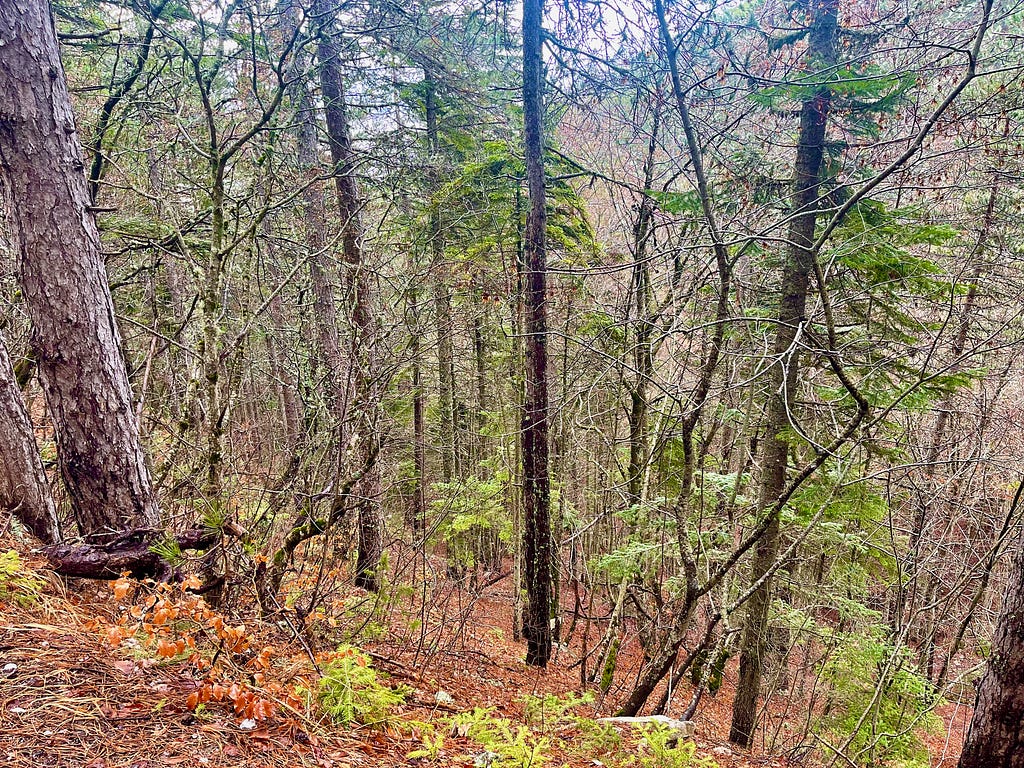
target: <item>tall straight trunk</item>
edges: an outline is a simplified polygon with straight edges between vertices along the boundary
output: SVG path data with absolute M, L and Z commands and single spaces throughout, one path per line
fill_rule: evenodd
M 335 292 L 335 276 L 326 246 L 328 228 L 325 214 L 323 185 L 315 179 L 319 173 L 319 151 L 315 113 L 307 89 L 300 85 L 298 103 L 298 156 L 299 164 L 306 177 L 306 185 L 303 191 L 303 232 L 305 244 L 311 255 L 308 266 L 313 297 L 313 316 L 316 329 L 316 346 L 319 375 L 317 379 L 327 405 L 333 436 L 339 446 L 343 442 L 341 430 L 346 417 L 348 395 L 346 362 L 342 351 L 337 312 L 337 298 Z
M 278 341 L 287 338 L 287 318 L 283 299 L 279 291 L 274 294 L 269 303 L 268 312 L 274 333 L 266 337 L 266 343 L 271 372 L 280 401 L 281 418 L 287 445 L 286 454 L 291 457 L 295 456 L 300 444 L 304 426 L 297 390 L 297 377 L 287 364 L 287 354 Z M 262 228 L 268 244 L 268 251 L 266 261 L 268 275 L 272 283 L 271 290 L 275 290 L 283 280 L 278 261 L 279 256 L 272 244 L 272 235 L 269 216 L 263 222 Z
M 417 532 L 426 530 L 426 495 L 425 491 L 426 469 L 426 412 L 423 382 L 422 355 L 420 344 L 420 310 L 417 288 L 411 287 L 409 294 L 409 310 L 411 317 L 410 340 L 410 353 L 412 365 L 413 428 L 414 438 L 413 452 L 414 466 L 414 482 L 410 516 L 411 527 Z
M 444 239 L 440 201 L 435 196 L 440 183 L 439 173 L 432 169 L 431 180 L 435 195 L 429 209 L 429 231 L 431 251 L 431 267 L 437 343 L 437 363 L 439 402 L 438 409 L 438 422 L 440 434 L 440 453 L 443 483 L 451 483 L 457 474 L 457 458 L 455 406 L 454 359 L 451 299 L 449 288 L 445 282 Z M 428 69 L 424 74 L 426 136 L 432 167 L 436 167 L 439 159 L 438 105 L 436 95 L 436 85 Z
M 979 684 L 971 723 L 959 761 L 958 768 L 1024 768 L 1024 635 L 1024 539 L 1018 537 L 1017 548 L 1010 573 L 1010 578 L 996 630 L 986 671 Z
M 335 11 L 329 0 L 318 0 L 315 9 L 320 25 L 317 41 L 317 54 L 336 193 L 342 224 L 342 235 L 345 299 L 352 327 L 351 363 L 353 372 L 355 422 L 352 436 L 363 473 L 352 495 L 356 500 L 358 537 L 355 584 L 373 592 L 380 588 L 379 568 L 383 553 L 384 524 L 379 505 L 379 471 L 376 464 L 379 446 L 381 381 L 376 348 L 378 336 L 377 322 L 373 312 L 371 286 L 363 251 L 363 233 L 360 216 L 360 202 L 347 116 L 347 108 L 340 66 L 340 51 L 331 20 Z
M 756 548 L 751 577 L 752 583 L 759 585 L 748 602 L 740 652 L 739 681 L 733 707 L 730 741 L 747 747 L 752 743 L 757 717 L 757 705 L 765 658 L 772 578 L 768 575 L 779 554 L 781 508 L 776 503 L 786 489 L 788 455 L 790 443 L 787 437 L 798 379 L 801 335 L 815 256 L 812 249 L 817 221 L 821 166 L 823 161 L 826 129 L 832 98 L 831 89 L 823 86 L 802 102 L 791 207 L 792 213 L 772 355 L 775 361 L 770 371 L 770 388 L 765 429 L 758 507 L 773 516 Z M 836 59 L 838 0 L 810 0 L 811 24 L 809 31 L 808 64 L 827 74 Z
M 61 473 L 68 490 L 73 512 L 83 535 L 156 525 L 158 517 L 142 447 L 117 325 L 84 172 L 84 160 L 76 129 L 48 4 L 42 0 L 25 0 L 19 4 L 0 3 L 0 151 L 0 177 L 12 231 L 18 240 L 21 288 L 33 327 L 33 344 L 44 393 L 54 422 Z
M 487 347 L 484 331 L 484 323 L 486 319 L 486 310 L 483 308 L 473 316 L 473 342 L 475 366 L 476 390 L 476 405 L 473 425 L 475 432 L 473 447 L 473 457 L 474 471 L 487 456 L 487 442 L 484 432 L 486 425 L 487 395 L 486 376 L 487 368 L 486 351 Z
M 528 603 L 524 615 L 524 635 L 527 642 L 526 663 L 545 667 L 551 655 L 551 622 L 552 559 L 550 524 L 550 491 L 548 429 L 546 251 L 545 174 L 543 160 L 543 119 L 542 0 L 525 0 L 523 11 L 523 77 L 524 143 L 529 204 L 524 238 L 525 284 L 524 319 L 526 388 L 523 420 L 524 584 Z
M 513 350 L 508 360 L 508 378 L 512 385 L 513 401 L 517 409 L 525 402 L 525 357 L 523 328 L 525 309 L 524 285 L 525 275 L 525 257 L 522 189 L 516 184 L 511 220 L 515 223 L 515 280 L 508 293 L 516 298 L 510 305 L 509 321 L 510 329 L 509 343 Z M 523 489 L 525 485 L 520 476 L 523 466 L 523 434 L 521 429 L 514 431 L 513 446 L 513 459 L 509 468 L 510 478 L 507 488 L 508 504 L 512 511 L 514 549 L 513 554 L 512 579 L 517 588 L 513 590 L 513 636 L 516 641 L 522 640 L 525 609 L 523 595 L 524 578 L 523 559 L 523 544 L 525 540 Z
M 32 424 L 21 394 L 4 340 L 0 337 L 0 508 L 8 510 L 30 531 L 46 544 L 59 543 L 61 536 L 55 508 L 36 442 Z

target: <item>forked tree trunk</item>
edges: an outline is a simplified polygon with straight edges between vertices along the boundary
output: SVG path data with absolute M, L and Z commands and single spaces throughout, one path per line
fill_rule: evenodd
M 648 253 L 648 247 L 653 234 L 653 202 L 645 193 L 641 199 L 633 234 L 634 253 L 632 283 L 632 301 L 635 314 L 632 325 L 634 382 L 630 388 L 629 433 L 629 458 L 627 482 L 627 499 L 629 504 L 634 505 L 642 502 L 644 483 L 650 461 L 650 442 L 648 432 L 648 392 L 654 368 L 653 334 L 655 323 L 652 301 L 652 291 Z M 644 165 L 644 190 L 651 190 L 653 183 L 654 162 L 660 124 L 660 112 L 656 107 Z
M 156 525 L 157 513 L 143 452 L 110 292 L 84 174 L 84 159 L 75 124 L 48 5 L 42 0 L 26 0 L 18 3 L 0 3 L 0 173 L 13 235 L 18 240 L 21 287 L 33 330 L 33 340 L 42 386 L 55 426 L 60 469 L 82 535 Z
M 708 399 L 721 356 L 729 314 L 731 271 L 729 252 L 721 236 L 704 167 L 701 145 L 690 117 L 678 64 L 680 46 L 669 31 L 663 0 L 654 0 L 654 11 L 669 70 L 676 109 L 681 120 L 703 214 L 711 239 L 719 281 L 715 329 L 710 337 L 691 398 L 693 405 L 684 415 L 679 426 L 679 436 L 683 452 L 683 466 L 680 479 L 680 489 L 672 511 L 677 527 L 677 544 L 687 586 L 682 597 L 675 601 L 675 618 L 650 659 L 645 664 L 632 691 L 623 704 L 619 714 L 636 715 L 660 682 L 673 668 L 676 657 L 688 633 L 698 599 L 723 578 L 726 571 L 720 571 L 702 587 L 698 582 L 696 562 L 690 554 L 686 531 L 696 465 L 694 435 Z
M 524 526 L 524 584 L 528 603 L 524 615 L 523 629 L 527 645 L 526 663 L 545 667 L 551 655 L 551 597 L 552 587 L 548 424 L 545 175 L 543 161 L 543 120 L 542 0 L 525 0 L 523 11 L 523 91 L 525 150 L 529 204 L 524 241 L 525 325 L 525 372 L 526 386 L 522 430 Z
M 758 508 L 771 511 L 770 525 L 756 547 L 751 577 L 752 584 L 760 584 L 748 602 L 740 653 L 739 676 L 729 740 L 750 747 L 757 721 L 757 705 L 766 652 L 768 615 L 771 598 L 772 578 L 768 575 L 779 554 L 781 508 L 776 503 L 786 489 L 789 442 L 787 435 L 798 379 L 800 338 L 814 262 L 813 245 L 817 219 L 820 178 L 826 129 L 833 94 L 824 85 L 802 103 L 792 198 L 792 212 L 773 350 L 774 363 L 771 372 Z M 838 0 L 810 0 L 812 15 L 807 56 L 808 63 L 827 73 L 836 60 Z
M 10 510 L 17 519 L 38 538 L 49 545 L 60 541 L 60 531 L 52 497 L 42 465 L 31 422 L 25 407 L 4 340 L 0 337 L 0 509 Z

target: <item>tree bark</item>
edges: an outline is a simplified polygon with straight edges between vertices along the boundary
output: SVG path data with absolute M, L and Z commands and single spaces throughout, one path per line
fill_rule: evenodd
M 4 340 L 0 337 L 0 508 L 8 509 L 28 530 L 45 543 L 54 544 L 60 540 L 60 530 L 52 497 L 36 443 L 31 421 L 25 407 Z
M 309 261 L 310 281 L 313 293 L 313 312 L 317 335 L 317 355 L 321 375 L 317 380 L 326 400 L 335 437 L 339 444 L 343 442 L 341 427 L 345 420 L 348 396 L 346 366 L 341 346 L 341 335 L 338 328 L 337 299 L 334 286 L 336 277 L 326 249 L 327 229 L 322 183 L 315 179 L 320 172 L 319 153 L 315 113 L 306 87 L 300 83 L 298 103 L 298 158 L 300 167 L 306 175 L 306 186 L 303 192 L 303 232 L 306 245 L 312 255 Z
M 430 202 L 429 215 L 429 230 L 431 250 L 431 268 L 433 283 L 433 298 L 437 339 L 438 403 L 438 422 L 440 433 L 440 453 L 443 483 L 452 483 L 457 473 L 457 457 L 454 382 L 454 362 L 451 296 L 445 281 L 444 244 L 440 202 L 436 198 Z M 435 194 L 440 183 L 440 178 L 436 168 L 439 153 L 438 108 L 435 82 L 427 69 L 424 73 L 426 137 L 432 166 L 430 175 Z
M 38 361 L 41 383 L 54 422 L 61 473 L 69 493 L 71 507 L 82 534 L 156 525 L 157 513 L 143 452 L 112 302 L 85 178 L 84 161 L 59 56 L 56 34 L 47 3 L 39 0 L 0 4 L 0 152 L 0 166 L 12 231 L 19 242 L 20 280 L 33 328 L 33 347 Z
M 1019 539 L 1011 571 L 1011 577 L 996 630 L 986 671 L 979 684 L 973 716 L 959 763 L 959 768 L 1024 768 L 1024 540 Z
M 376 465 L 380 436 L 380 399 L 383 388 L 377 358 L 378 327 L 373 311 L 371 285 L 362 245 L 363 233 L 360 216 L 360 202 L 347 116 L 346 99 L 340 67 L 340 49 L 330 21 L 334 16 L 330 0 L 317 0 L 316 11 L 320 26 L 317 42 L 317 53 L 337 200 L 342 220 L 342 238 L 346 299 L 353 332 L 351 359 L 355 397 L 353 410 L 357 419 L 352 438 L 365 470 L 354 495 L 356 499 L 358 539 L 355 585 L 371 591 L 379 589 L 381 583 L 379 570 L 383 552 L 383 519 L 379 505 L 379 471 Z
M 654 158 L 657 147 L 661 111 L 655 107 L 653 126 L 649 140 L 644 166 L 644 185 L 633 233 L 634 253 L 632 283 L 632 303 L 635 314 L 633 322 L 633 355 L 634 383 L 630 388 L 629 433 L 629 460 L 627 482 L 627 501 L 634 506 L 642 501 L 644 482 L 650 460 L 650 450 L 648 432 L 648 391 L 654 368 L 654 355 L 652 339 L 655 322 L 651 306 L 652 292 L 648 254 L 648 245 L 652 236 L 653 222 L 653 202 L 646 193 L 653 185 Z
M 157 529 L 134 529 L 122 533 L 113 540 L 102 544 L 91 544 L 76 546 L 53 546 L 44 550 L 51 566 L 57 572 L 66 576 L 99 579 L 116 579 L 125 571 L 138 578 L 168 579 L 173 572 L 173 566 L 154 550 L 153 546 L 165 535 Z M 168 538 L 181 550 L 205 550 L 215 545 L 223 533 L 218 529 L 198 528 L 188 530 Z
M 523 92 L 525 153 L 529 203 L 524 240 L 525 282 L 525 369 L 526 387 L 523 419 L 524 581 L 528 604 L 524 613 L 524 635 L 527 642 L 526 663 L 545 667 L 551 655 L 551 570 L 550 497 L 548 423 L 545 171 L 543 161 L 543 95 L 542 24 L 543 0 L 525 0 L 523 11 Z
M 624 715 L 636 715 L 644 705 L 659 683 L 670 670 L 686 636 L 695 610 L 697 600 L 724 577 L 725 571 L 719 570 L 702 587 L 698 581 L 697 563 L 690 553 L 687 531 L 695 469 L 697 465 L 693 437 L 703 413 L 721 357 L 729 313 L 731 266 L 728 250 L 721 235 L 705 170 L 702 149 L 690 117 L 678 65 L 679 45 L 670 32 L 663 0 L 654 0 L 654 10 L 669 70 L 676 109 L 682 123 L 704 220 L 709 232 L 719 279 L 715 323 L 691 398 L 692 406 L 683 416 L 679 428 L 679 437 L 684 455 L 678 496 L 672 510 L 676 523 L 676 540 L 686 582 L 685 595 L 676 601 L 675 618 L 652 657 L 645 664 L 632 691 L 620 711 Z M 747 543 L 730 558 L 730 569 L 751 543 Z
M 781 506 L 776 503 L 786 489 L 788 454 L 791 442 L 785 434 L 790 426 L 798 378 L 801 338 L 811 275 L 814 269 L 813 245 L 818 211 L 818 199 L 826 129 L 832 98 L 830 89 L 824 86 L 802 102 L 791 207 L 792 212 L 773 350 L 774 364 L 771 369 L 759 501 L 759 508 L 773 516 L 765 534 L 757 544 L 751 577 L 752 584 L 760 584 L 749 600 L 740 653 L 739 677 L 729 739 L 735 744 L 751 746 L 757 718 L 757 706 L 766 648 L 766 639 L 772 582 L 769 573 L 779 554 Z M 811 0 L 809 7 L 812 14 L 807 61 L 821 71 L 826 71 L 836 61 L 836 47 L 838 0 Z
M 417 532 L 426 531 L 426 511 L 427 507 L 425 483 L 426 479 L 426 412 L 422 372 L 422 356 L 419 339 L 420 335 L 420 312 L 417 287 L 411 287 L 409 293 L 409 312 L 411 316 L 410 339 L 410 352 L 412 367 L 413 430 L 414 436 L 413 454 L 414 468 L 414 484 L 409 517 L 412 529 Z

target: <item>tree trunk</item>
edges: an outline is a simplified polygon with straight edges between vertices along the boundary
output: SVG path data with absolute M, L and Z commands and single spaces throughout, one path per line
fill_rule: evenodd
M 787 437 L 798 378 L 800 341 L 814 259 L 812 248 L 817 218 L 819 190 L 827 120 L 831 105 L 831 90 L 822 87 L 802 103 L 791 208 L 793 213 L 788 236 L 789 243 L 784 270 L 773 352 L 775 363 L 771 369 L 770 388 L 763 455 L 759 507 L 773 516 L 756 549 L 751 578 L 753 584 L 761 583 L 749 600 L 740 654 L 739 680 L 733 710 L 730 741 L 745 746 L 752 744 L 757 715 L 757 704 L 765 656 L 772 579 L 768 574 L 779 554 L 781 507 L 776 503 L 786 488 L 787 462 L 790 442 Z M 807 62 L 826 72 L 836 58 L 838 0 L 811 0 L 810 7 L 812 14 Z
M 314 377 L 326 400 L 332 431 L 339 445 L 343 443 L 341 431 L 346 415 L 348 392 L 346 366 L 342 351 L 337 312 L 337 302 L 334 285 L 335 279 L 326 248 L 327 228 L 322 184 L 315 179 L 319 172 L 319 153 L 315 112 L 306 87 L 300 83 L 298 105 L 298 158 L 300 167 L 306 175 L 306 185 L 303 192 L 303 232 L 306 246 L 311 254 L 308 265 L 313 296 L 313 313 L 317 336 L 317 359 L 320 375 Z
M 37 447 L 31 421 L 25 407 L 4 340 L 0 337 L 0 508 L 8 509 L 35 536 L 47 544 L 56 544 L 60 539 L 60 531 L 53 500 Z
M 473 317 L 473 341 L 475 365 L 476 391 L 476 403 L 473 428 L 475 432 L 472 457 L 474 474 L 478 469 L 480 464 L 487 456 L 487 439 L 485 435 L 486 422 L 487 398 L 486 376 L 487 370 L 487 348 L 484 330 L 484 325 L 486 318 L 486 310 L 484 306 Z
M 525 281 L 525 370 L 526 386 L 523 422 L 524 578 L 528 603 L 524 615 L 524 635 L 527 642 L 526 663 L 545 667 L 551 655 L 551 565 L 549 449 L 548 440 L 547 338 L 545 174 L 543 162 L 543 120 L 542 0 L 525 0 L 523 11 L 523 94 L 526 167 L 529 203 L 524 241 Z
M 411 316 L 410 341 L 410 353 L 412 365 L 413 430 L 414 436 L 413 454 L 414 466 L 414 482 L 410 513 L 411 528 L 418 533 L 426 530 L 426 495 L 425 491 L 426 473 L 426 413 L 422 372 L 422 355 L 419 341 L 420 333 L 420 312 L 417 287 L 411 287 L 409 293 L 409 312 Z
M 55 426 L 60 470 L 82 535 L 156 524 L 157 514 L 143 452 L 96 226 L 91 212 L 83 159 L 48 6 L 43 0 L 26 0 L 18 4 L 0 3 L 0 144 L 0 166 L 12 231 L 19 241 L 21 286 L 33 328 L 33 342 L 42 385 Z
M 365 589 L 376 592 L 380 585 L 379 567 L 383 553 L 383 520 L 379 506 L 379 473 L 376 463 L 380 438 L 380 401 L 383 385 L 376 357 L 378 330 L 373 312 L 370 280 L 363 252 L 359 197 L 347 117 L 347 110 L 339 59 L 339 46 L 330 21 L 335 16 L 329 0 L 317 0 L 316 13 L 321 25 L 317 42 L 317 53 L 336 192 L 342 223 L 343 262 L 345 270 L 346 303 L 352 323 L 352 359 L 355 400 L 353 410 L 356 416 L 352 439 L 365 470 L 354 495 L 356 500 L 358 539 L 355 584 Z
M 993 640 L 991 653 L 986 671 L 980 682 L 971 723 L 959 763 L 959 768 L 1024 768 L 1024 645 L 1024 540 L 1019 539 L 1008 588 Z
M 436 169 L 439 154 L 438 109 L 436 94 L 436 85 L 428 69 L 424 71 L 426 136 L 431 165 L 430 176 L 435 195 L 429 206 L 429 229 L 437 346 L 438 391 L 439 395 L 438 420 L 440 435 L 440 453 L 443 483 L 451 483 L 455 479 L 457 468 L 457 457 L 455 417 L 453 331 L 452 327 L 451 298 L 448 286 L 445 282 L 444 239 L 442 227 L 440 202 L 436 199 L 436 191 L 440 184 L 440 177 Z
M 632 505 L 642 502 L 644 482 L 650 460 L 650 450 L 648 434 L 648 391 L 654 368 L 652 337 L 654 322 L 651 304 L 652 292 L 648 254 L 648 247 L 652 234 L 653 202 L 645 192 L 642 196 L 633 234 L 634 252 L 632 281 L 634 318 L 633 323 L 633 355 L 634 383 L 630 390 L 629 433 L 629 461 L 627 483 L 627 501 Z M 644 166 L 644 190 L 651 190 L 653 182 L 654 158 L 657 146 L 661 112 L 656 108 Z

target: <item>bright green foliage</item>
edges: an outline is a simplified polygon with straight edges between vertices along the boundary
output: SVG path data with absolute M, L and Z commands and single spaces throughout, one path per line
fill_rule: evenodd
M 412 728 L 414 733 L 418 733 L 422 743 L 422 747 L 411 751 L 405 756 L 411 760 L 423 759 L 432 760 L 437 759 L 445 743 L 445 728 L 437 729 L 433 723 L 415 721 L 406 724 Z
M 594 703 L 594 695 L 588 691 L 580 697 L 571 692 L 562 697 L 552 694 L 547 694 L 543 696 L 535 696 L 531 695 L 524 697 L 524 711 L 527 724 L 533 727 L 549 727 L 567 719 L 575 719 L 573 711 L 583 705 L 588 705 Z
M 493 716 L 491 709 L 476 707 L 471 711 L 458 714 L 451 719 L 451 729 L 453 733 L 473 740 L 486 750 L 500 756 L 502 766 L 510 766 L 514 768 L 529 768 L 542 765 L 550 760 L 543 752 L 551 745 L 548 739 L 535 736 L 528 727 L 514 724 L 510 720 Z
M 691 741 L 679 741 L 677 732 L 660 725 L 654 725 L 639 729 L 643 739 L 638 750 L 624 759 L 615 763 L 618 768 L 717 768 L 717 763 L 708 757 L 696 755 L 696 745 Z
M 10 601 L 22 606 L 31 605 L 39 596 L 44 583 L 34 573 L 24 567 L 17 552 L 12 549 L 0 554 L 0 601 L 6 602 Z
M 606 573 L 611 580 L 617 582 L 636 575 L 652 575 L 661 564 L 664 554 L 664 539 L 673 535 L 674 524 L 661 513 L 668 501 L 660 496 L 644 504 L 634 505 L 615 514 L 629 526 L 630 536 L 626 543 L 593 561 L 592 567 L 595 572 Z
M 157 555 L 166 562 L 172 565 L 176 565 L 181 563 L 183 559 L 183 554 L 177 542 L 174 538 L 168 536 L 164 536 L 153 543 L 150 547 L 150 551 Z
M 318 698 L 323 709 L 334 721 L 341 724 L 358 723 L 373 725 L 385 723 L 389 719 L 392 709 L 404 700 L 404 693 L 381 684 L 378 680 L 378 673 L 373 668 L 367 655 L 354 646 L 342 645 L 338 649 L 333 659 L 322 668 L 323 675 L 319 684 Z
M 845 753 L 862 765 L 928 766 L 928 752 L 919 735 L 922 730 L 940 728 L 941 722 L 931 709 L 935 702 L 934 691 L 928 682 L 914 671 L 910 651 L 905 648 L 895 649 L 885 638 L 884 629 L 875 627 L 866 632 L 836 635 L 834 652 L 821 668 L 822 677 L 831 685 L 828 705 L 820 726 L 835 740 L 851 741 Z
M 505 484 L 501 478 L 486 480 L 471 476 L 463 481 L 448 484 L 440 483 L 432 485 L 436 497 L 431 504 L 433 515 L 444 520 L 438 531 L 447 548 L 447 554 L 450 565 L 470 571 L 478 565 L 496 559 L 512 539 L 512 522 L 505 507 Z
M 932 224 L 926 213 L 915 209 L 890 209 L 882 202 L 864 199 L 851 210 L 834 234 L 829 280 L 832 293 L 849 295 L 836 319 L 838 344 L 843 350 L 848 370 L 860 370 L 858 387 L 873 405 L 888 406 L 898 395 L 903 408 L 928 408 L 937 399 L 969 384 L 978 372 L 963 369 L 941 372 L 920 369 L 926 361 L 909 352 L 941 327 L 944 308 L 963 286 L 952 283 L 941 266 L 941 258 L 957 240 L 957 232 L 948 226 Z M 838 405 L 852 400 L 839 384 L 820 390 L 821 397 Z M 934 304 L 941 312 L 931 322 L 922 322 L 920 307 Z
M 853 136 L 877 138 L 880 132 L 876 116 L 895 110 L 917 81 L 910 73 L 885 73 L 878 65 L 868 64 L 858 67 L 849 65 L 834 69 L 824 82 L 820 72 L 815 71 L 784 85 L 775 85 L 752 92 L 748 98 L 771 111 L 780 111 L 811 98 L 826 85 L 831 93 L 834 112 L 841 119 L 844 126 Z
M 520 187 L 525 177 L 525 165 L 518 153 L 519 145 L 500 140 L 484 141 L 474 158 L 466 161 L 447 185 L 439 191 L 438 198 L 444 205 L 466 210 L 457 223 L 452 223 L 448 235 L 452 246 L 447 256 L 454 263 L 474 261 L 483 266 L 497 253 L 514 249 L 525 221 L 525 193 Z M 561 177 L 576 169 L 568 167 L 559 155 L 550 155 L 545 159 L 549 173 L 547 187 L 548 218 L 547 233 L 549 249 L 566 263 L 587 264 L 599 253 L 599 247 L 582 198 L 574 187 Z

